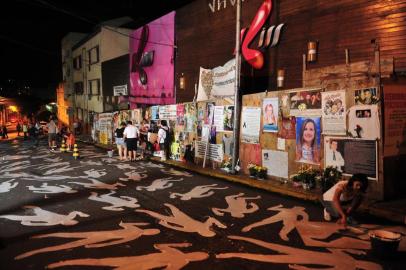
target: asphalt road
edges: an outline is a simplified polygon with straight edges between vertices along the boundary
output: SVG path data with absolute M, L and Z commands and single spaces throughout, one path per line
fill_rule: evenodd
M 370 242 L 366 233 L 368 228 L 385 228 L 405 233 L 405 228 L 366 216 L 358 217 L 362 224 L 358 228 L 344 230 L 333 222 L 322 221 L 322 207 L 316 204 L 281 196 L 264 191 L 224 181 L 195 174 L 150 161 L 122 162 L 114 158 L 108 158 L 105 151 L 86 145 L 79 145 L 81 159 L 74 160 L 71 153 L 49 152 L 44 141 L 36 148 L 31 141 L 14 140 L 0 143 L 0 237 L 3 245 L 0 251 L 1 269 L 217 269 L 403 269 L 406 264 L 406 244 L 403 240 L 399 252 L 389 259 L 379 258 L 370 250 Z

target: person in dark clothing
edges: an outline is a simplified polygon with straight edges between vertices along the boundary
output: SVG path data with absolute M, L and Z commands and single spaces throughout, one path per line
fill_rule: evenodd
M 8 131 L 6 125 L 3 125 L 2 130 L 2 135 L 3 139 L 9 138 L 8 135 Z
M 20 136 L 20 132 L 22 131 L 22 127 L 21 127 L 20 123 L 17 123 L 16 130 L 17 128 L 17 136 Z
M 161 160 L 166 160 L 168 157 L 169 159 L 169 142 L 170 144 L 169 137 L 169 128 L 167 124 L 166 120 L 162 120 L 161 123 L 161 127 L 159 128 L 158 135 L 158 142 L 160 147 L 161 153 Z
M 40 145 L 39 144 L 39 128 L 38 130 L 37 125 L 31 125 L 28 132 L 31 139 L 32 138 L 34 141 L 36 146 Z

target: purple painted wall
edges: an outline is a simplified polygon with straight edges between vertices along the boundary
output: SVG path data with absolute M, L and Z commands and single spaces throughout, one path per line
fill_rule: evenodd
M 131 33 L 130 44 L 130 107 L 135 108 L 139 104 L 175 104 L 174 78 L 174 24 L 175 12 L 172 12 L 138 29 Z M 151 53 L 153 51 L 153 61 L 151 62 Z

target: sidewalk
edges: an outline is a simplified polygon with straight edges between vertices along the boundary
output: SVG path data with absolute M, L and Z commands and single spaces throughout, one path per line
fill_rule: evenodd
M 218 178 L 228 181 L 242 184 L 261 189 L 304 200 L 308 200 L 319 204 L 322 194 L 321 189 L 317 188 L 310 190 L 305 190 L 300 187 L 294 187 L 291 182 L 283 182 L 271 179 L 263 180 L 252 179 L 247 175 L 235 175 L 229 174 L 219 169 L 214 169 L 207 166 L 203 169 L 201 165 L 171 160 L 162 161 L 157 157 L 152 157 L 151 160 L 198 173 L 202 175 Z M 406 199 L 382 202 L 372 201 L 364 201 L 359 210 L 377 217 L 386 219 L 397 223 L 406 224 Z M 78 141 L 95 145 L 97 147 L 105 149 L 115 149 L 115 146 L 111 145 L 93 144 L 89 138 L 84 137 L 82 138 L 77 138 Z

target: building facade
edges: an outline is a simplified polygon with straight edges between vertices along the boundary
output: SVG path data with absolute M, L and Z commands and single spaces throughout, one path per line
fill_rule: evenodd
M 97 30 L 80 41 L 72 47 L 73 69 L 73 76 L 74 92 L 72 102 L 74 104 L 73 111 L 74 119 L 82 124 L 85 132 L 89 132 L 89 126 L 92 122 L 92 113 L 104 112 L 106 104 L 110 102 L 108 97 L 103 95 L 102 74 L 102 63 L 123 55 L 128 54 L 129 35 L 130 31 L 129 29 L 120 28 L 108 26 L 100 26 Z

